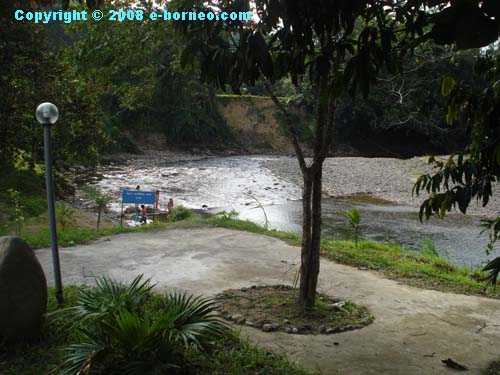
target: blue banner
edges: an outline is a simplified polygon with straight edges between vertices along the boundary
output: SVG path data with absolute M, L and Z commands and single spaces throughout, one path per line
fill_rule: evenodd
M 123 190 L 122 193 L 122 203 L 127 204 L 127 203 L 142 204 L 155 205 L 155 192 L 151 192 L 136 190 Z

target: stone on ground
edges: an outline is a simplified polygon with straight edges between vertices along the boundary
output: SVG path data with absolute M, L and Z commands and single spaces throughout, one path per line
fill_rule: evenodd
M 45 275 L 41 266 L 32 249 L 21 239 L 17 237 L 0 237 L 0 341 L 13 342 L 22 342 L 35 340 L 41 336 L 47 304 L 47 285 Z

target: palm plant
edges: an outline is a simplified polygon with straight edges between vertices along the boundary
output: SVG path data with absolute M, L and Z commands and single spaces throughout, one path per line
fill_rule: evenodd
M 165 374 L 173 368 L 181 366 L 188 350 L 208 350 L 215 341 L 229 334 L 228 328 L 219 317 L 214 314 L 215 308 L 214 302 L 206 298 L 188 296 L 182 293 L 169 293 L 163 296 L 156 296 L 150 291 L 153 287 L 148 279 L 144 281 L 140 275 L 129 285 L 121 284 L 106 278 L 97 279 L 95 288 L 81 289 L 77 297 L 77 306 L 66 310 L 73 313 L 80 336 L 80 343 L 68 346 L 61 375 L 92 374 L 123 374 L 127 375 L 152 374 Z
M 74 224 L 76 220 L 75 218 L 76 212 L 74 209 L 67 205 L 62 202 L 58 202 L 56 205 L 56 214 L 57 222 L 60 227 L 63 231 L 70 226 Z
M 360 229 L 361 223 L 361 216 L 359 212 L 356 208 L 352 208 L 351 210 L 347 210 L 341 213 L 345 220 L 347 225 L 348 225 L 353 229 L 354 233 L 354 239 L 355 245 L 357 248 L 358 244 L 358 237 Z
M 111 201 L 111 197 L 107 195 L 102 193 L 96 189 L 92 188 L 87 188 L 85 191 L 86 197 L 93 202 L 95 210 L 96 210 L 98 215 L 97 218 L 96 230 L 99 231 L 102 213 L 105 211 L 108 205 Z

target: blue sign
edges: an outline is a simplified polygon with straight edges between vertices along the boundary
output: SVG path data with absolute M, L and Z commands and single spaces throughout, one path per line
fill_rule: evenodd
M 151 192 L 136 190 L 123 190 L 122 193 L 122 203 L 146 204 L 153 205 L 155 204 L 155 192 Z

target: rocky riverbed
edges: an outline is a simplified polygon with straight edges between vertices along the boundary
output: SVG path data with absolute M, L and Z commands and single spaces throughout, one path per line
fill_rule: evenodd
M 323 183 L 323 192 L 331 197 L 339 197 L 360 194 L 364 194 L 392 202 L 397 204 L 418 207 L 426 196 L 424 192 L 420 197 L 412 196 L 412 189 L 419 176 L 432 170 L 428 163 L 428 158 L 422 157 L 403 160 L 399 159 L 387 158 L 338 157 L 340 158 L 329 158 L 324 162 Z M 298 185 L 302 185 L 302 178 L 296 157 L 267 159 L 265 166 L 278 176 L 286 180 L 292 181 Z M 500 211 L 500 197 L 496 194 L 485 209 L 473 201 L 469 209 L 469 214 L 478 215 L 494 215 Z

